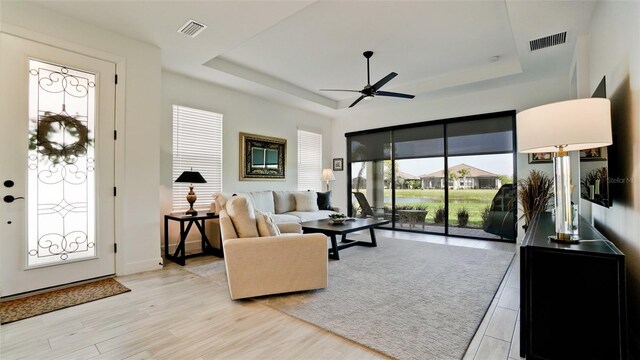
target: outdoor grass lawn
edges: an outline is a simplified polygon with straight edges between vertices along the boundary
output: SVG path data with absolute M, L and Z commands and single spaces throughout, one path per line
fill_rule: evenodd
M 449 220 L 450 224 L 457 224 L 457 210 L 463 207 L 469 212 L 469 219 L 468 226 L 473 227 L 482 227 L 482 221 L 481 214 L 487 206 L 489 206 L 498 189 L 449 189 Z M 425 209 L 429 210 L 426 220 L 429 224 L 434 222 L 434 215 L 438 207 L 444 207 L 444 189 L 427 189 L 423 190 L 415 189 L 396 189 L 396 198 L 416 198 L 418 201 L 414 202 L 400 202 L 397 204 L 399 209 L 406 209 L 410 208 L 419 209 Z M 391 198 L 391 189 L 385 189 L 384 194 L 385 198 Z M 425 201 L 419 201 L 419 199 L 424 199 Z

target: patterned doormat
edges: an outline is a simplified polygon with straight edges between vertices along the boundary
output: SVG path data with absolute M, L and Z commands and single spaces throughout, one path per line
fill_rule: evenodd
M 4 302 L 0 302 L 0 324 L 5 324 L 39 315 L 66 308 L 116 295 L 131 291 L 131 290 L 112 278 L 108 278 L 90 283 L 71 287 Z

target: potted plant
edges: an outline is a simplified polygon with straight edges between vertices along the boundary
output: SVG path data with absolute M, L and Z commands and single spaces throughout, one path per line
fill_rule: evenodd
M 489 223 L 491 212 L 491 206 L 487 205 L 483 210 L 481 214 L 482 224 L 482 228 L 485 228 Z
M 333 224 L 340 224 L 344 223 L 347 219 L 347 217 L 345 214 L 339 213 L 335 213 L 337 214 L 332 214 L 328 215 L 328 217 Z
M 531 170 L 526 178 L 520 179 L 518 182 L 518 199 L 523 213 L 520 219 L 524 219 L 525 224 L 522 227 L 527 230 L 531 220 L 536 214 L 545 211 L 550 200 L 553 196 L 553 180 L 543 172 L 536 170 Z
M 466 227 L 468 223 L 469 217 L 469 213 L 464 207 L 457 209 L 457 213 L 458 225 L 460 227 Z
M 434 215 L 434 223 L 437 225 L 444 225 L 446 216 L 446 212 L 444 207 L 440 206 L 442 207 L 437 208 Z

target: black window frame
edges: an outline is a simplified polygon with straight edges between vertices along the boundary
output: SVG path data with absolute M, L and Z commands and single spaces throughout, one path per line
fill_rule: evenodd
M 352 156 L 350 146 L 350 138 L 356 136 L 388 132 L 391 140 L 391 173 L 395 175 L 395 156 L 394 152 L 395 146 L 394 131 L 432 125 L 443 125 L 444 141 L 444 170 L 448 169 L 449 156 L 448 145 L 448 125 L 457 123 L 484 120 L 494 118 L 511 118 L 512 134 L 512 150 L 507 152 L 498 152 L 476 153 L 466 155 L 479 155 L 512 154 L 513 164 L 513 183 L 517 184 L 518 179 L 517 174 L 517 152 L 516 109 L 496 112 L 479 114 L 417 122 L 357 131 L 345 133 L 346 141 L 346 147 L 347 195 L 347 211 L 349 216 L 353 216 L 352 212 L 353 206 L 352 195 L 352 169 L 351 171 Z M 485 240 L 515 243 L 518 237 L 517 216 L 518 205 L 516 196 L 516 202 L 514 205 L 514 239 L 493 239 L 480 237 L 464 236 L 449 233 L 449 216 L 445 217 L 444 232 L 440 233 L 399 228 L 393 221 L 390 230 L 422 233 L 456 237 L 461 237 Z M 396 180 L 394 175 L 391 180 L 391 198 L 392 204 L 396 204 Z M 449 186 L 444 187 L 445 211 L 449 215 Z M 465 155 L 455 154 L 454 156 L 465 156 Z

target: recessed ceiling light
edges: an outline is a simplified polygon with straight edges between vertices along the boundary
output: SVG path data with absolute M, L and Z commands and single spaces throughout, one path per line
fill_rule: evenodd
M 497 62 L 500 58 L 500 56 L 493 56 L 489 58 L 489 61 L 492 62 Z
M 204 24 L 191 19 L 178 29 L 178 32 L 184 34 L 193 38 L 203 31 L 208 26 Z

